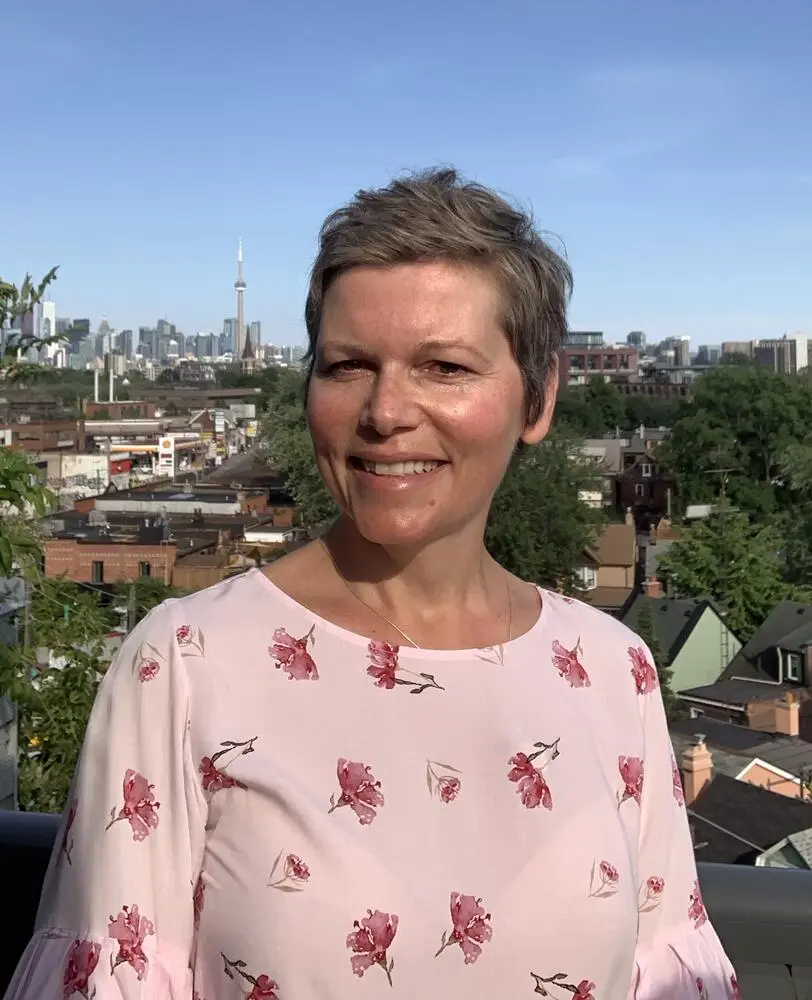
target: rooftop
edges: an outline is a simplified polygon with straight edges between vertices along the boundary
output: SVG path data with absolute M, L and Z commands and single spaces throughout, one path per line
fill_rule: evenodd
M 679 719 L 669 726 L 675 747 L 683 741 L 692 742 L 696 735 L 702 734 L 713 755 L 714 767 L 718 767 L 722 758 L 719 751 L 740 760 L 739 773 L 748 761 L 757 758 L 796 777 L 812 768 L 812 743 L 800 738 L 756 730 L 746 727 L 702 717 L 698 719 Z

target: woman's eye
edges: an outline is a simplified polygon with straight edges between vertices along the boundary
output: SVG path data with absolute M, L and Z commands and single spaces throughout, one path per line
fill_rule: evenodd
M 344 373 L 348 373 L 356 371 L 363 367 L 363 363 L 357 360 L 347 359 L 326 365 L 324 369 L 325 374 L 330 375 L 339 375 Z
M 462 365 L 451 362 L 443 361 L 437 361 L 431 363 L 430 367 L 440 375 L 449 376 L 460 374 L 467 370 Z

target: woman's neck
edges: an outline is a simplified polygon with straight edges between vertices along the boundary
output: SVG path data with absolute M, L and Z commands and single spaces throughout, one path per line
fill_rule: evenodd
M 323 539 L 339 573 L 360 597 L 385 611 L 402 612 L 407 608 L 411 616 L 428 621 L 465 609 L 479 613 L 493 603 L 496 586 L 504 590 L 505 573 L 486 551 L 481 531 L 473 529 L 417 547 L 397 546 L 386 547 L 369 542 L 360 535 L 350 519 L 342 517 L 336 522 Z

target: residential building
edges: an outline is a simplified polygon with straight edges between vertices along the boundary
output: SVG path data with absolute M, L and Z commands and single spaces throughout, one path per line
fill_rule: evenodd
M 792 799 L 727 775 L 714 773 L 713 755 L 699 736 L 682 754 L 680 762 L 689 821 L 697 860 L 703 862 L 755 865 L 790 836 L 808 830 L 812 824 L 812 803 Z
M 14 423 L 0 424 L 0 435 L 9 445 L 27 453 L 56 450 L 85 451 L 85 437 L 84 420 L 75 420 L 28 421 L 24 419 Z
M 584 591 L 581 599 L 597 608 L 615 614 L 625 605 L 635 586 L 637 555 L 636 532 L 633 524 L 609 524 L 602 529 L 595 544 L 584 549 L 583 560 L 577 571 L 579 585 Z
M 655 635 L 672 673 L 671 688 L 674 693 L 712 683 L 717 679 L 741 648 L 742 644 L 726 625 L 720 610 L 711 599 L 685 599 L 659 598 L 636 593 L 620 612 L 620 619 L 635 632 L 644 609 L 648 610 Z
M 784 600 L 777 606 L 761 627 L 736 655 L 717 681 L 712 684 L 681 691 L 682 699 L 709 717 L 741 723 L 756 729 L 812 739 L 812 605 Z
M 567 346 L 563 347 L 559 356 L 559 361 L 562 385 L 571 385 L 586 384 L 591 377 L 603 377 L 606 381 L 621 382 L 638 379 L 639 351 L 634 347 L 576 346 L 569 346 L 569 341 Z
M 631 510 L 635 522 L 639 530 L 644 531 L 664 516 L 670 517 L 673 499 L 676 487 L 676 480 L 659 460 L 655 448 L 664 435 L 660 433 L 654 438 L 633 437 L 623 451 L 622 469 L 617 478 L 617 507 L 624 511 Z

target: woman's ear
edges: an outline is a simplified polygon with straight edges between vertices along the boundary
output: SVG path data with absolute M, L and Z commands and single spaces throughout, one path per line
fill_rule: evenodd
M 520 440 L 523 444 L 534 445 L 540 443 L 548 434 L 551 426 L 556 402 L 559 383 L 559 361 L 556 355 L 545 382 L 544 395 L 544 402 L 539 416 L 533 423 L 526 426 Z

